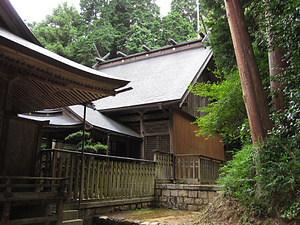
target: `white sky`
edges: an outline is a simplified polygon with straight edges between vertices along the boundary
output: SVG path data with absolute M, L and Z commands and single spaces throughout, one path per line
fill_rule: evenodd
M 23 20 L 25 20 L 28 22 L 35 22 L 33 21 L 39 22 L 44 19 L 46 15 L 48 15 L 52 14 L 53 9 L 57 7 L 59 3 L 60 4 L 66 1 L 68 2 L 68 5 L 72 5 L 76 7 L 79 12 L 80 8 L 79 4 L 80 0 L 10 0 L 10 1 L 16 10 Z M 170 4 L 172 0 L 156 0 L 156 4 L 161 8 L 161 15 L 164 16 L 170 11 Z

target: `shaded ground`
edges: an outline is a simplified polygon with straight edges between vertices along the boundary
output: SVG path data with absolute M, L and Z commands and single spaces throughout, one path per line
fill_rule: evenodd
M 179 225 L 194 224 L 199 217 L 202 213 L 200 212 L 193 212 L 189 211 L 175 210 L 157 208 L 155 209 L 143 209 L 131 211 L 121 212 L 108 215 L 106 215 L 110 218 L 113 218 L 118 219 L 123 218 L 127 221 L 133 222 L 136 221 L 148 222 L 150 223 L 157 222 L 160 224 L 177 224 Z
M 145 209 L 130 211 L 116 213 L 108 215 L 106 215 L 110 218 L 114 218 L 118 220 L 123 219 L 130 222 L 135 222 L 139 221 L 140 223 L 145 222 L 142 224 L 179 225 L 228 225 L 232 224 L 235 225 L 244 224 L 267 225 L 295 225 L 300 224 L 300 221 L 285 221 L 279 218 L 260 218 L 254 217 L 246 213 L 244 209 L 238 202 L 228 199 L 218 198 L 214 203 L 210 205 L 202 211 L 195 212 L 189 211 L 174 210 L 166 209 Z

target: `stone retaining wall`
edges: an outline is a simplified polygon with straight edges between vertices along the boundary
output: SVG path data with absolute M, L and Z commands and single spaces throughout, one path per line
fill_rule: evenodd
M 218 191 L 220 191 L 220 187 L 215 185 L 196 185 L 174 184 L 157 184 L 155 190 L 156 202 L 156 206 L 163 208 L 175 209 L 195 211 L 201 210 L 205 206 L 214 200 L 218 195 Z

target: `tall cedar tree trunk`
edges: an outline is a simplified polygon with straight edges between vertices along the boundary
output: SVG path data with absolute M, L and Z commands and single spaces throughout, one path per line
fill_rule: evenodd
M 274 39 L 271 36 L 270 32 L 271 28 L 269 24 L 267 32 L 270 49 L 268 53 L 269 61 L 270 81 L 270 85 L 272 93 L 272 95 L 273 107 L 276 112 L 282 113 L 284 109 L 284 97 L 282 89 L 282 86 L 280 82 L 273 80 L 273 78 L 277 76 L 281 71 L 281 69 L 287 68 L 287 64 L 284 60 L 284 50 L 280 48 L 278 48 L 272 49 L 274 43 Z M 269 9 L 267 13 L 267 17 L 268 16 L 272 15 Z M 265 3 L 268 5 L 271 0 L 265 0 Z
M 251 43 L 245 20 L 242 6 L 239 0 L 224 0 L 225 2 L 226 10 L 235 52 L 240 76 L 243 93 L 243 96 L 247 112 L 250 125 L 252 140 L 254 145 L 257 146 L 257 144 L 262 143 L 264 139 L 267 135 L 267 131 L 271 129 L 272 125 L 269 116 L 269 111 L 265 94 L 263 90 L 262 84 L 259 73 Z
M 283 49 L 276 49 L 274 50 L 270 50 L 269 53 L 269 65 L 271 81 L 270 82 L 272 94 L 273 106 L 275 111 L 282 113 L 284 109 L 284 96 L 282 91 L 282 87 L 281 83 L 277 81 L 273 81 L 272 78 L 273 77 L 277 76 L 280 72 L 280 70 L 287 67 L 287 65 L 285 61 L 283 61 L 284 57 L 284 53 Z

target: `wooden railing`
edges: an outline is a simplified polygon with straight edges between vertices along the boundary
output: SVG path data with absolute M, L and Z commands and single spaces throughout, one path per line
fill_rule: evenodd
M 213 183 L 219 176 L 219 171 L 220 167 L 225 161 L 221 160 L 201 155 L 193 154 L 189 154 L 185 155 L 183 154 L 179 154 L 175 156 L 175 167 L 176 181 L 187 183 Z
M 115 199 L 154 196 L 155 174 L 155 162 L 153 161 L 103 155 L 96 154 L 84 153 L 83 166 L 81 153 L 72 151 L 53 149 L 50 150 L 43 150 L 41 153 L 41 176 L 62 177 L 70 177 L 69 188 L 69 198 L 74 201 L 79 200 L 80 194 L 82 200 Z M 83 167 L 83 175 L 81 173 Z
M 28 224 L 46 222 L 56 221 L 56 224 L 62 224 L 63 204 L 67 197 L 67 178 L 59 178 L 37 177 L 27 177 L 5 176 L 0 176 L 0 209 L 2 209 L 2 212 L 0 212 L 1 218 L 0 223 L 1 225 Z M 40 205 L 47 203 L 56 204 L 56 216 L 52 216 L 46 215 L 37 217 L 27 218 L 10 218 L 11 207 L 15 205 Z
M 157 163 L 156 166 L 156 173 L 155 175 L 156 181 L 161 182 L 167 182 L 173 180 L 174 180 L 174 159 L 173 154 L 159 151 L 155 151 L 154 154 L 154 161 L 158 162 Z

